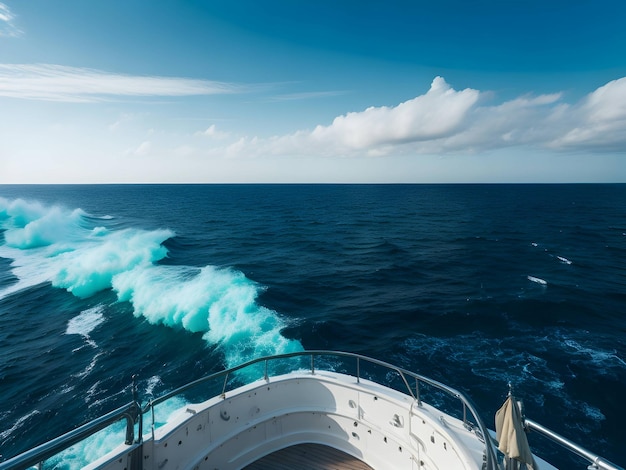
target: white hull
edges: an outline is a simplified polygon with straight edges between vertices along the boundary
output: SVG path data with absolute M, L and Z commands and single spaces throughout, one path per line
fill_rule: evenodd
M 269 384 L 262 380 L 228 394 L 226 398 L 217 397 L 200 404 L 187 406 L 177 418 L 155 431 L 154 438 L 148 437 L 143 444 L 144 469 L 240 469 L 268 454 L 290 446 L 305 443 L 316 443 L 335 448 L 355 457 L 376 469 L 454 469 L 465 470 L 482 469 L 485 445 L 473 431 L 466 429 L 461 421 L 444 414 L 426 404 L 418 407 L 410 396 L 385 388 L 378 384 L 362 380 L 357 384 L 353 377 L 327 372 L 295 373 L 272 379 Z M 114 460 L 106 469 L 128 468 L 127 463 Z
M 152 427 L 137 440 L 133 426 L 137 410 L 136 401 L 70 433 L 0 465 L 0 469 L 21 468 L 41 461 L 119 419 L 127 419 L 127 442 L 90 464 L 86 468 L 112 470 L 175 470 L 183 469 L 238 470 L 282 449 L 302 444 L 318 444 L 341 451 L 378 470 L 485 470 L 508 469 L 493 437 L 467 397 L 446 385 L 373 359 L 345 353 L 315 351 L 265 358 L 197 381 L 149 403 L 140 416 L 142 423 L 154 422 L 154 410 L 170 398 L 199 390 L 206 394 L 217 385 L 222 390 L 205 401 L 184 406 L 161 427 Z M 550 437 L 536 422 L 533 427 L 601 469 L 620 470 L 618 466 L 604 460 L 554 433 Z M 329 364 L 354 365 L 356 372 L 352 375 L 319 368 L 318 357 L 331 357 Z M 364 365 L 382 368 L 385 384 L 364 379 L 360 369 Z M 450 402 L 438 408 L 421 396 L 435 397 L 445 396 Z M 556 468 L 535 455 L 535 470 L 552 470 Z M 276 375 L 267 372 L 275 366 L 285 368 L 284 360 L 295 360 L 287 371 Z M 241 380 L 250 369 L 261 378 L 250 383 Z

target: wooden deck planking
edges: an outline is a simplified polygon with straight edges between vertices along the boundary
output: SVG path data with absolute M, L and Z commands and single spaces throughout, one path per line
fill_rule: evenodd
M 299 444 L 278 451 L 266 456 L 246 467 L 245 470 L 291 470 L 295 469 L 302 470 L 374 470 L 370 466 L 356 458 L 336 449 L 324 445 L 316 444 Z

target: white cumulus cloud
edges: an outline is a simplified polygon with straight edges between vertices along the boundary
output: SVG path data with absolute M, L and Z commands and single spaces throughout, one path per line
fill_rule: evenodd
M 248 157 L 273 156 L 368 156 L 470 153 L 514 147 L 529 147 L 562 151 L 581 150 L 603 152 L 626 152 L 626 78 L 615 80 L 590 93 L 576 104 L 565 103 L 562 93 L 523 96 L 499 103 L 492 103 L 493 95 L 469 88 L 459 91 L 455 90 L 441 77 L 436 77 L 426 93 L 392 107 L 371 107 L 359 112 L 352 112 L 336 117 L 330 125 L 318 125 L 312 130 L 301 130 L 290 134 L 268 138 L 244 137 L 218 151 L 229 157 L 244 156 Z
M 570 124 L 562 135 L 556 137 L 549 145 L 555 148 L 605 148 L 609 150 L 626 151 L 626 77 L 610 82 L 591 93 L 576 106 L 570 108 L 559 117 Z
M 386 144 L 411 142 L 437 139 L 453 133 L 459 128 L 467 114 L 479 99 L 479 92 L 471 89 L 456 91 L 450 87 L 442 77 L 436 77 L 427 93 L 393 107 L 371 107 L 362 112 L 354 112 L 335 118 L 331 126 L 317 126 L 310 136 L 315 140 L 336 142 L 347 148 L 360 149 Z
M 145 76 L 137 76 L 109 73 L 92 69 L 71 67 L 59 65 L 39 64 L 28 65 L 22 64 L 0 64 L 0 96 L 36 100 L 76 102 L 93 102 L 123 96 L 185 96 L 235 93 L 244 91 L 244 87 L 228 83 L 205 80 L 173 77 Z

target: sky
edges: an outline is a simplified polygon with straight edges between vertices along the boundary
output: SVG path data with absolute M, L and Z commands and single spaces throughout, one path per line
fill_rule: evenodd
M 626 182 L 626 3 L 622 0 L 382 0 L 229 0 L 0 0 L 0 184 L 51 183 L 475 183 Z

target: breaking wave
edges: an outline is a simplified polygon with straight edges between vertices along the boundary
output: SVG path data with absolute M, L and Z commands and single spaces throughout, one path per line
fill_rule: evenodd
M 109 216 L 101 218 L 91 216 L 80 209 L 70 210 L 60 207 L 48 207 L 36 202 L 28 202 L 20 199 L 11 201 L 0 198 L 0 229 L 4 230 L 4 243 L 0 245 L 0 257 L 12 259 L 11 269 L 17 281 L 0 291 L 0 299 L 26 288 L 46 283 L 65 290 L 80 298 L 88 298 L 103 290 L 112 289 L 120 302 L 130 302 L 135 316 L 145 318 L 150 324 L 160 324 L 193 332 L 201 332 L 206 341 L 218 347 L 224 356 L 226 365 L 231 366 L 258 356 L 302 350 L 298 341 L 285 338 L 280 332 L 287 324 L 276 312 L 257 304 L 256 300 L 261 288 L 239 271 L 211 266 L 199 267 L 158 264 L 168 253 L 163 243 L 176 235 L 171 230 L 115 229 L 108 228 L 114 219 Z M 67 334 L 79 334 L 87 338 L 90 332 L 103 321 L 102 312 L 96 308 L 82 313 L 68 324 Z

